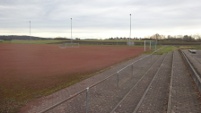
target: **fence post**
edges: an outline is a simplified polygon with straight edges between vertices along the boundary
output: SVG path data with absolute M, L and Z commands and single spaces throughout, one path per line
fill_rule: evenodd
M 144 51 L 146 51 L 146 40 L 144 40 Z
M 134 75 L 134 62 L 132 65 L 132 75 Z
M 117 86 L 119 89 L 119 72 L 117 72 Z
M 150 50 L 152 50 L 151 45 L 152 47 L 151 39 L 150 41 Z
M 157 38 L 155 41 L 155 52 L 157 48 Z
M 89 87 L 87 87 L 86 90 L 86 113 L 88 113 L 89 103 Z

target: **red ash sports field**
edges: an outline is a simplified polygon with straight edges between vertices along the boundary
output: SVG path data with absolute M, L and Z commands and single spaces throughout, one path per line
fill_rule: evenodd
M 78 48 L 61 48 L 57 45 L 42 45 L 20 44 L 0 44 L 0 100 L 1 100 L 0 104 L 10 104 L 10 106 L 14 106 L 18 102 L 39 97 L 45 93 L 55 88 L 62 87 L 58 86 L 60 85 L 65 88 L 65 84 L 69 84 L 74 83 L 77 79 L 81 79 L 86 78 L 89 74 L 93 73 L 122 61 L 136 56 L 144 52 L 142 47 L 115 46 L 81 46 Z

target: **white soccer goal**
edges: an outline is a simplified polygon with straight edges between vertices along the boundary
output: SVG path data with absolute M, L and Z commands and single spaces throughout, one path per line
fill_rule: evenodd
M 152 50 L 156 50 L 157 48 L 157 41 L 155 40 L 144 40 L 144 51 L 147 51 L 147 49 Z

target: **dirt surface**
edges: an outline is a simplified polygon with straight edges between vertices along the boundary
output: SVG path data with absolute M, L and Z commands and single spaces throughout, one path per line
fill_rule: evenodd
M 183 112 L 190 113 L 200 113 L 201 111 L 201 103 L 200 99 L 201 99 L 199 92 L 198 92 L 193 80 L 187 68 L 182 60 L 182 59 L 178 51 L 175 51 L 174 54 L 173 59 L 173 67 L 171 79 L 171 83 L 170 88 L 171 86 L 170 92 L 169 102 L 170 100 L 169 109 L 169 113 L 185 113 Z
M 201 50 L 197 50 L 196 54 L 192 53 L 191 53 L 187 50 L 183 50 L 183 51 L 187 56 L 190 61 L 193 65 L 195 69 L 196 69 L 200 76 L 201 78 Z
M 144 59 L 137 62 L 132 66 L 130 66 L 117 74 L 113 71 L 114 74 L 109 78 L 101 83 L 94 86 L 95 87 L 90 87 L 89 92 L 90 97 L 89 101 L 89 105 L 90 107 L 88 111 L 90 113 L 105 113 L 111 111 L 118 103 L 120 99 L 122 99 L 131 88 L 142 76 L 145 72 L 152 64 L 158 57 L 154 56 L 152 61 L 149 57 L 144 58 Z M 71 113 L 84 112 L 85 110 L 86 105 L 85 103 L 86 91 L 77 96 L 69 101 L 67 101 L 60 105 L 48 111 L 50 113 L 55 112 L 66 112 Z M 119 79 L 118 84 L 117 83 L 117 75 Z M 109 72 L 104 74 L 109 75 Z M 132 62 L 133 61 L 129 62 L 132 63 Z M 137 60 L 136 58 L 135 61 Z
M 161 55 L 144 55 L 119 64 L 111 67 L 108 69 L 98 73 L 91 77 L 64 89 L 47 96 L 40 98 L 28 103 L 20 111 L 20 113 L 42 113 L 43 111 L 46 113 L 81 113 L 85 112 L 94 113 L 104 113 L 108 112 L 113 113 L 163 113 L 168 112 L 176 113 L 191 112 L 199 113 L 201 109 L 201 104 L 200 95 L 181 57 L 177 51 Z M 28 59 L 29 63 L 26 63 L 22 60 L 17 63 L 23 64 L 24 62 L 24 68 L 28 70 L 29 68 L 25 66 L 25 64 L 29 64 L 31 59 L 42 57 L 37 56 L 33 57 L 33 54 L 38 52 L 43 55 L 44 60 L 40 61 L 44 68 L 44 61 L 49 64 L 47 67 L 56 65 L 55 68 L 64 73 L 64 66 L 71 67 L 75 61 L 80 63 L 78 67 L 71 70 L 85 69 L 91 66 L 92 69 L 99 69 L 106 65 L 100 64 L 105 62 L 109 65 L 115 64 L 116 61 L 122 61 L 123 55 L 127 55 L 127 58 L 137 55 L 130 51 L 139 51 L 137 53 L 143 50 L 143 48 L 136 49 L 131 47 L 125 47 L 111 48 L 114 46 L 86 46 L 79 48 L 69 48 L 72 50 L 58 48 L 54 45 L 39 45 L 43 48 L 37 49 L 39 46 L 36 47 L 32 45 L 14 45 L 21 48 L 20 51 L 31 54 L 28 58 L 25 57 L 21 54 L 17 54 L 21 57 L 14 58 L 10 56 L 5 57 L 5 54 L 12 53 L 15 55 L 18 53 L 9 52 L 9 47 L 1 49 L 9 53 L 0 54 L 2 57 L 4 62 L 9 58 L 16 64 L 19 58 Z M 36 83 L 32 83 L 29 87 L 33 86 L 38 87 L 38 81 L 48 84 L 44 87 L 52 86 L 52 84 L 44 80 L 48 79 L 57 83 L 61 82 L 67 77 L 73 77 L 67 74 L 69 70 L 64 74 L 56 74 L 54 68 L 50 68 L 52 69 L 45 72 L 50 74 L 50 75 L 44 74 L 42 77 L 38 75 L 33 76 L 21 76 L 20 81 L 32 79 L 34 80 L 38 80 Z M 198 70 L 200 65 L 198 61 L 200 57 L 187 53 L 191 61 Z M 13 78 L 17 78 L 15 81 L 19 79 L 19 75 L 7 76 L 11 78 L 11 82 L 13 82 Z M 1 90 L 1 94 L 5 94 L 5 89 L 0 85 Z M 15 88 L 13 83 L 6 83 L 11 88 Z M 26 52 L 29 46 L 36 49 Z M 67 56 L 71 53 L 77 56 L 71 57 Z M 3 80 L 10 80 L 5 75 Z M 8 62 L 3 64 L 6 66 L 10 66 Z M 99 56 L 93 57 L 92 53 L 94 53 Z M 84 57 L 78 57 L 80 52 Z M 67 60 L 75 58 L 74 62 Z M 84 58 L 84 62 L 81 62 L 80 58 Z M 1 66 L 5 70 L 10 68 Z M 48 58 L 52 53 L 54 57 Z M 14 71 L 10 70 L 6 73 L 11 73 Z M 89 69 L 86 73 L 93 72 Z M 106 56 L 110 58 L 109 60 L 105 58 Z M 20 66 L 15 69 L 21 69 Z M 127 50 L 129 54 L 125 54 Z M 49 59 L 49 63 L 45 60 Z M 111 64 L 107 63 L 111 60 Z M 38 65 L 34 68 L 38 69 Z M 87 86 L 90 89 L 86 90 Z M 37 60 L 35 62 L 31 62 L 33 65 Z M 119 58 L 113 56 L 115 56 L 121 57 Z M 101 62 L 100 59 L 104 59 Z M 24 70 L 24 71 L 28 73 L 28 71 Z M 61 75 L 67 75 L 65 77 Z M 56 57 L 60 59 L 55 59 Z M 41 70 L 42 73 L 44 70 Z M 90 59 L 86 58 L 90 57 Z M 97 64 L 93 63 L 97 62 Z M 66 64 L 70 63 L 70 65 Z
M 27 104 L 27 106 L 23 107 L 20 112 L 21 113 L 37 113 L 42 111 L 64 100 L 83 90 L 84 90 L 88 87 L 103 80 L 109 76 L 113 75 L 114 74 L 118 71 L 124 67 L 145 57 L 148 57 L 146 56 L 141 56 L 136 58 L 111 67 L 110 69 L 97 74 L 94 76 L 80 82 L 69 87 L 54 93 L 50 95 L 36 100 Z M 59 111 L 60 113 L 69 111 L 70 112 L 81 112 L 84 110 L 83 105 L 85 103 L 86 91 L 85 91 L 79 95 L 78 98 L 76 97 L 72 100 L 70 100 L 70 105 L 67 101 L 67 104 L 65 103 L 61 105 L 58 106 L 54 109 L 50 109 L 54 111 L 49 111 L 52 112 L 58 113 Z M 105 86 L 109 88 L 108 85 L 108 81 L 106 81 L 97 86 L 98 87 L 103 87 L 99 89 L 95 87 L 92 88 L 92 90 L 95 88 L 97 92 L 98 95 L 100 95 L 99 91 L 101 90 L 104 91 L 108 91 L 103 89 Z M 112 84 L 116 86 L 116 77 L 115 75 L 109 79 L 109 80 L 113 80 L 114 79 L 113 77 L 115 77 L 115 82 L 109 82 Z M 143 64 L 146 65 L 146 63 L 149 59 L 150 58 L 145 58 L 148 60 L 143 60 L 136 64 L 142 64 L 142 62 L 144 62 Z M 142 70 L 136 69 L 136 73 L 139 71 L 144 71 Z M 102 100 L 106 100 L 105 99 L 101 99 L 99 102 Z M 124 76 L 124 75 L 125 74 L 121 75 Z M 70 108 L 70 109 L 67 108 L 71 107 Z M 95 109 L 94 109 L 94 110 L 98 111 Z M 90 91 L 91 93 L 91 88 Z M 83 101 L 84 99 L 84 103 Z
M 21 105 L 18 102 L 31 99 L 40 97 L 41 94 L 46 93 L 58 86 L 64 87 L 66 83 L 72 84 L 70 82 L 77 79 L 81 79 L 86 78 L 85 75 L 89 75 L 89 73 L 93 73 L 110 66 L 129 58 L 137 56 L 143 52 L 143 48 L 138 47 L 118 46 L 81 46 L 78 48 L 62 48 L 57 45 L 42 45 L 20 44 L 0 44 L 0 97 L 1 111 L 10 111 L 6 105 L 12 108 L 17 106 L 15 104 Z
M 167 54 L 162 63 L 158 71 L 153 79 L 153 80 L 150 84 L 147 90 L 147 92 L 145 92 L 144 96 L 138 104 L 134 111 L 138 113 L 165 113 L 167 110 L 168 101 L 169 85 L 171 72 L 172 66 L 171 67 L 172 61 L 172 52 L 171 52 Z
M 116 106 L 112 111 L 112 113 L 132 113 L 133 111 L 136 107 L 143 95 L 145 91 L 155 75 L 155 74 L 160 66 L 164 58 L 164 56 L 154 56 L 157 58 L 152 59 L 153 61 L 149 67 L 143 70 L 143 71 L 139 76 L 135 83 L 132 87 L 130 91 L 124 97 Z
M 107 113 L 105 112 L 115 113 L 166 113 L 169 108 L 170 113 L 174 113 L 193 112 L 198 113 L 200 112 L 201 104 L 200 98 L 195 86 L 182 60 L 177 51 L 173 53 L 172 52 L 160 56 L 160 55 L 145 56 L 140 58 L 134 59 L 126 63 L 119 65 L 90 78 L 79 83 L 54 94 L 48 98 L 44 99 L 44 101 L 39 103 L 32 106 L 32 110 L 29 110 L 30 113 L 40 112 L 56 104 L 60 101 L 68 99 L 64 97 L 71 97 L 70 94 L 76 94 L 76 90 L 79 94 L 68 100 L 56 106 L 49 109 L 44 113 L 82 113 L 87 111 L 90 113 Z M 88 87 L 101 80 L 105 80 L 104 81 L 89 88 L 88 93 L 85 89 Z M 127 67 L 120 71 L 118 70 L 130 63 L 134 62 L 134 63 L 135 64 L 127 66 Z M 81 92 L 78 91 L 84 90 Z

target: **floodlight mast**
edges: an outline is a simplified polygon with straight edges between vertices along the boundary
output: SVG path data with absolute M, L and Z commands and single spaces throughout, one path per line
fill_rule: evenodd
M 29 34 L 31 40 L 31 21 L 29 21 Z
M 131 13 L 130 15 L 130 40 L 131 38 Z
M 29 34 L 31 37 L 31 21 L 29 21 Z
M 72 43 L 72 17 L 71 19 L 71 45 Z

